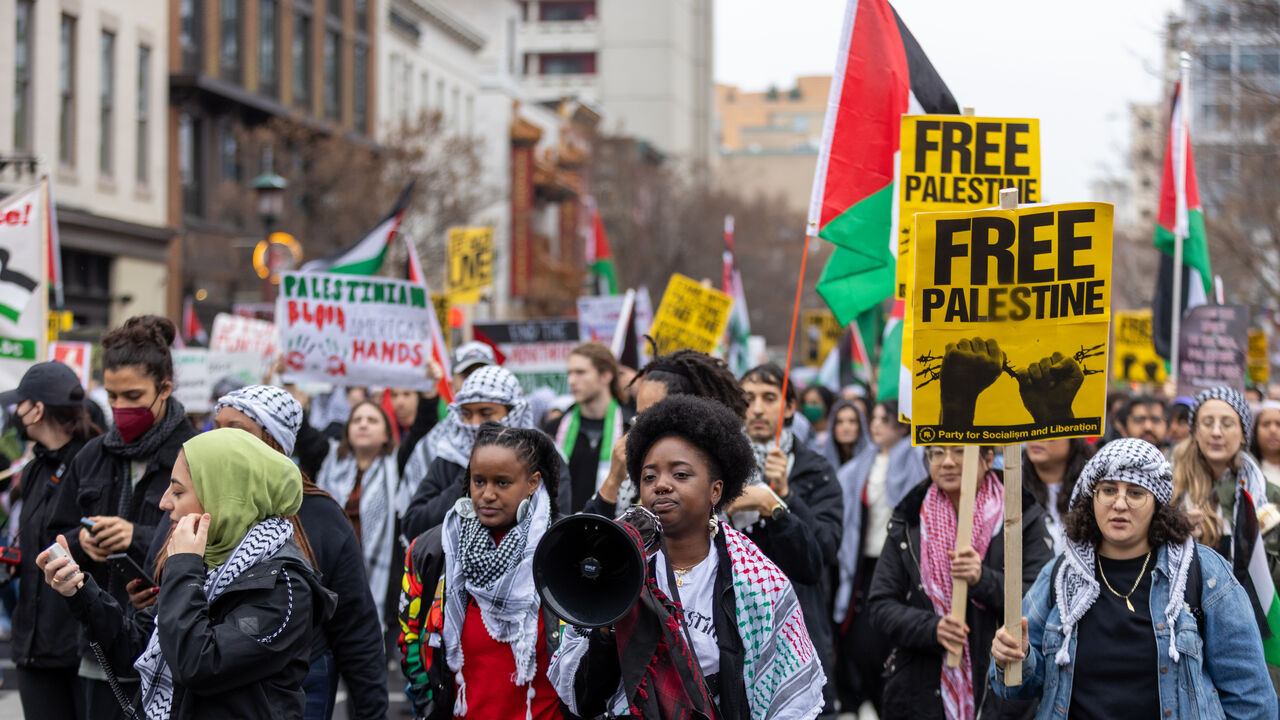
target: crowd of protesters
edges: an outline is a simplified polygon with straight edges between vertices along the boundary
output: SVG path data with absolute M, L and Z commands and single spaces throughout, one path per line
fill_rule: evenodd
M 598 342 L 576 347 L 565 365 L 570 398 L 529 392 L 483 343 L 462 343 L 452 357 L 448 404 L 433 389 L 343 388 L 311 395 L 270 375 L 262 384 L 220 383 L 212 415 L 192 418 L 174 395 L 173 324 L 160 317 L 134 317 L 102 338 L 102 385 L 111 412 L 104 417 L 67 366 L 40 362 L 0 399 L 26 460 L 12 481 L 15 606 L 11 642 L 21 702 L 29 718 L 331 718 L 342 686 L 351 718 L 391 718 L 398 700 L 425 718 L 810 718 L 874 712 L 880 718 L 1277 718 L 1278 658 L 1264 651 L 1273 586 L 1280 578 L 1280 398 L 1215 387 L 1190 398 L 1116 392 L 1103 438 L 1034 441 L 1022 446 L 1022 543 L 1023 627 L 1017 637 L 1005 630 L 1004 454 L 981 447 L 971 538 L 959 537 L 963 448 L 913 445 L 894 398 L 873 398 L 862 388 L 797 387 L 776 364 L 762 364 L 736 377 L 721 360 L 685 349 L 628 369 Z M 640 620 L 596 629 L 574 627 L 550 611 L 535 588 L 534 554 L 556 519 L 582 511 L 631 521 L 640 506 L 660 523 L 665 544 L 651 552 Z M 952 608 L 955 582 L 969 587 L 964 608 Z M 1005 683 L 1014 663 L 1022 666 L 1021 684 Z M 403 675 L 388 694 L 388 663 Z M 441 381 L 443 368 L 430 362 L 425 377 Z

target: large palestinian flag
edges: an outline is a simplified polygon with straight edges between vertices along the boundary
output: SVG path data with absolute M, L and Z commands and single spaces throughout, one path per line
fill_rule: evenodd
M 379 222 L 370 233 L 354 245 L 332 256 L 306 263 L 299 268 L 303 272 L 324 272 L 360 275 L 376 275 L 382 267 L 388 249 L 394 241 L 397 233 L 411 200 L 414 183 L 410 182 L 402 192 L 390 213 Z
M 1180 82 L 1175 88 L 1172 104 L 1154 243 L 1161 254 L 1153 305 L 1153 341 L 1158 355 L 1176 363 L 1176 358 L 1171 358 L 1173 289 L 1176 239 L 1181 236 L 1183 245 L 1181 297 L 1178 304 L 1182 313 L 1193 307 L 1204 304 L 1212 294 L 1212 276 L 1203 215 L 1196 176 L 1189 130 L 1189 114 L 1185 112 L 1185 95 Z
M 829 98 L 822 145 L 816 170 L 807 231 L 837 245 L 816 287 L 842 325 L 847 325 L 861 312 L 892 296 L 895 284 L 897 195 L 894 186 L 901 119 L 903 114 L 958 113 L 957 103 L 921 48 L 887 0 L 848 0 L 840 49 Z

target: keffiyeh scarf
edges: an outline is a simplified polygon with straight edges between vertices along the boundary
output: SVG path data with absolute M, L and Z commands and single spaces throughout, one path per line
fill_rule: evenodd
M 261 385 L 252 385 L 241 388 L 222 396 L 215 407 L 214 415 L 224 407 L 230 407 L 244 414 L 264 429 L 281 447 L 285 455 L 292 455 L 303 417 L 303 407 L 289 392 L 280 387 Z
M 490 531 L 479 522 L 469 498 L 461 498 L 445 516 L 442 539 L 445 562 L 444 619 L 443 636 L 448 667 L 455 673 L 456 690 L 454 716 L 467 715 L 466 689 L 463 673 L 464 658 L 461 636 L 469 599 L 474 599 L 479 608 L 485 629 L 494 640 L 510 645 L 515 661 L 516 673 L 511 680 L 515 686 L 528 686 L 528 702 L 532 703 L 533 691 L 531 685 L 536 672 L 537 630 L 541 601 L 534 584 L 532 562 L 535 551 L 550 522 L 550 499 L 541 483 L 529 501 L 527 512 L 499 543 L 495 543 Z
M 1079 477 L 1072 495 L 1072 507 L 1080 497 L 1092 495 L 1097 484 L 1102 481 L 1127 482 L 1149 490 L 1158 502 L 1165 504 L 1171 500 L 1173 491 L 1171 467 L 1157 448 L 1146 441 L 1133 438 L 1126 438 L 1107 443 L 1086 465 Z M 1055 594 L 1061 618 L 1064 635 L 1062 646 L 1054 658 L 1058 665 L 1065 666 L 1070 662 L 1070 640 L 1075 627 L 1099 595 L 1100 585 L 1095 575 L 1096 549 L 1090 544 L 1069 542 L 1054 582 Z M 1165 620 L 1172 633 L 1176 634 L 1176 623 L 1183 607 L 1187 578 L 1195 550 L 1194 539 L 1188 538 L 1184 544 L 1167 544 L 1167 564 L 1172 580 L 1168 605 L 1165 609 Z M 1175 643 L 1169 642 L 1169 657 L 1176 662 L 1181 658 Z
M 233 581 L 249 568 L 274 556 L 293 536 L 293 524 L 289 521 L 278 517 L 265 520 L 252 527 L 232 553 L 226 562 L 208 572 L 203 586 L 206 597 L 210 604 L 220 596 Z M 160 649 L 159 630 L 158 626 L 151 634 L 147 647 L 134 665 L 141 679 L 141 696 L 145 717 L 149 720 L 168 720 L 172 709 L 174 687 L 172 673 Z M 289 603 L 283 624 L 267 635 L 255 639 L 260 643 L 268 643 L 276 638 L 289 622 L 292 609 L 292 591 L 290 587 Z M 282 570 L 283 578 L 287 585 L 289 579 L 286 572 Z
M 920 512 L 921 574 L 925 592 L 939 617 L 951 614 L 953 581 L 949 553 L 962 545 L 958 535 L 958 509 L 952 506 L 950 499 L 936 484 L 931 484 L 926 493 Z M 985 557 L 994 534 L 1001 528 L 1003 521 L 1004 490 L 995 473 L 988 471 L 975 495 L 974 520 L 970 544 L 980 557 Z M 964 643 L 961 666 L 953 668 L 943 663 L 941 678 L 942 697 L 947 719 L 952 720 L 971 720 L 975 717 L 974 690 L 972 683 L 972 665 L 969 645 Z
M 482 402 L 501 404 L 508 408 L 508 414 L 497 422 L 508 427 L 533 427 L 533 417 L 519 382 L 509 370 L 495 366 L 485 366 L 473 372 L 466 380 L 452 403 L 448 407 L 448 415 L 427 435 L 427 453 L 430 459 L 441 458 L 465 467 L 469 464 L 471 451 L 479 429 L 478 425 L 466 425 L 461 419 L 461 407 L 466 404 Z
M 792 585 L 785 575 L 744 535 L 722 523 L 722 530 L 731 563 L 737 627 L 744 646 L 743 672 L 750 716 L 754 720 L 770 718 L 815 718 L 823 707 L 822 689 L 826 679 L 804 622 L 802 611 Z

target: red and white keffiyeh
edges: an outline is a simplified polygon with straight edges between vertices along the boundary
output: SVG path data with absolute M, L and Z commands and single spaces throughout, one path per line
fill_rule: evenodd
M 920 511 L 921 573 L 925 591 L 938 615 L 947 616 L 951 610 L 953 584 L 949 552 L 956 550 L 958 527 L 957 511 L 946 494 L 935 484 L 930 484 Z M 971 545 L 981 558 L 985 556 L 993 536 L 1003 523 L 1004 489 L 994 472 L 987 472 L 976 493 L 973 530 Z M 974 688 L 972 682 L 972 667 L 969 646 L 965 644 L 960 666 L 953 669 L 942 663 L 941 687 L 946 717 L 950 720 L 972 720 L 975 716 Z

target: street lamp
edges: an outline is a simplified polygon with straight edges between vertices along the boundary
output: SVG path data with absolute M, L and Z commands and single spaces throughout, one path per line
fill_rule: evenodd
M 264 172 L 251 182 L 251 186 L 256 195 L 257 203 L 257 210 L 267 234 L 269 234 L 278 218 L 283 214 L 284 200 L 284 194 L 287 187 L 287 182 L 285 178 L 272 172 Z

